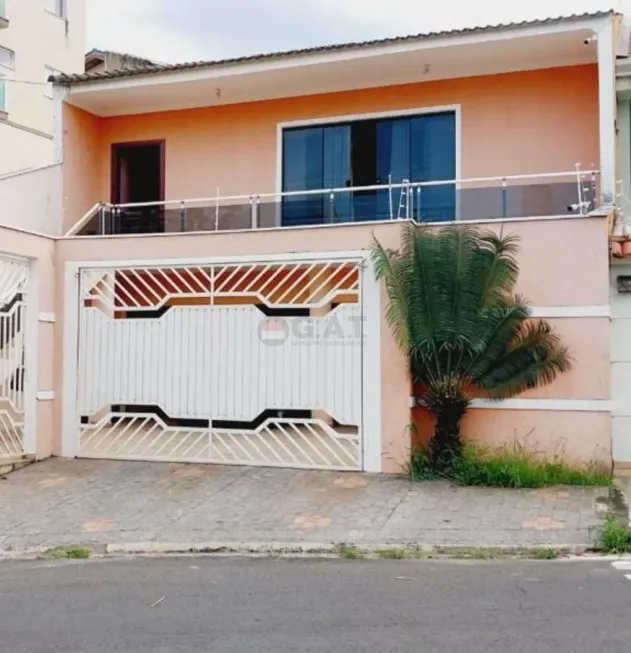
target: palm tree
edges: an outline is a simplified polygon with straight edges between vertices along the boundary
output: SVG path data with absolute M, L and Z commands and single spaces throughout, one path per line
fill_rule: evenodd
M 437 470 L 448 470 L 461 452 L 460 422 L 473 398 L 505 399 L 551 382 L 561 373 L 570 370 L 570 356 L 547 322 L 531 319 L 529 306 L 514 292 L 518 275 L 517 238 L 468 226 L 454 225 L 438 229 L 420 225 L 405 225 L 399 251 L 387 250 L 377 241 L 373 253 L 377 277 L 384 280 L 389 298 L 387 319 L 401 348 L 409 357 L 412 380 L 420 392 L 420 403 L 437 419 L 429 450 L 432 464 Z

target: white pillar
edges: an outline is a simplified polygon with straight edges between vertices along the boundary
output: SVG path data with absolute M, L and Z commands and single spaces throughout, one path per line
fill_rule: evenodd
M 53 163 L 59 163 L 63 162 L 63 138 L 64 134 L 63 117 L 63 105 L 69 91 L 64 87 L 54 86 L 53 93 Z
M 622 195 L 619 199 L 618 204 L 623 223 L 627 224 L 631 224 L 631 110 L 631 103 L 629 97 L 618 97 L 617 126 L 618 130 L 617 143 L 617 151 L 618 155 L 617 166 L 618 186 L 617 191 Z M 622 235 L 623 229 L 622 224 L 618 225 L 621 231 L 619 235 Z
M 37 455 L 37 438 L 38 426 L 37 417 L 38 407 L 37 396 L 39 388 L 39 365 L 40 361 L 39 338 L 39 262 L 32 259 L 29 263 L 29 272 L 26 293 L 25 323 L 22 327 L 24 331 L 24 362 L 25 368 L 22 379 L 22 386 L 24 402 L 23 448 L 26 455 Z
M 616 149 L 616 62 L 613 23 L 610 18 L 598 31 L 597 36 L 599 104 L 600 177 L 600 188 L 601 192 L 600 205 L 610 206 L 615 203 L 617 174 L 616 169 L 617 154 Z

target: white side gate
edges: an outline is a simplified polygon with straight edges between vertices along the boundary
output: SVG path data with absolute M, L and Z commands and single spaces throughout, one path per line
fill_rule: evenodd
M 610 335 L 610 352 L 612 377 L 612 450 L 614 463 L 631 464 L 631 458 L 631 270 L 631 266 L 617 263 L 610 267 L 611 324 Z
M 362 309 L 362 261 L 344 260 L 194 265 L 171 267 L 90 268 L 80 270 L 79 345 L 77 389 L 79 432 L 78 457 L 181 461 L 351 470 L 362 469 L 362 364 L 364 333 Z
M 29 261 L 10 257 L 0 254 L 0 460 L 22 456 L 25 452 L 24 446 L 25 420 L 25 361 L 27 288 L 29 279 Z

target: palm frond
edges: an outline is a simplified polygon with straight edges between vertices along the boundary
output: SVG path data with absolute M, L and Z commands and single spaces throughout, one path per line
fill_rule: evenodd
M 483 249 L 487 252 L 488 266 L 484 274 L 480 276 L 482 283 L 482 296 L 485 304 L 489 305 L 501 300 L 505 296 L 514 293 L 519 273 L 519 268 L 517 258 L 519 239 L 518 235 L 504 235 L 502 231 L 499 235 L 489 231 L 484 231 L 480 237 Z
M 515 296 L 504 303 L 483 309 L 479 324 L 481 335 L 481 346 L 474 353 L 470 365 L 464 372 L 473 385 L 477 385 L 482 377 L 493 368 L 506 352 L 522 323 L 530 317 L 530 309 L 524 302 L 520 296 Z
M 540 320 L 531 320 L 521 322 L 508 347 L 506 353 L 497 360 L 492 368 L 478 378 L 479 387 L 486 391 L 491 398 L 502 399 L 514 396 L 528 390 L 552 383 L 560 374 L 571 370 L 571 360 L 567 348 L 563 346 L 557 333 L 553 331 L 547 322 Z
M 514 291 L 518 276 L 517 237 L 464 225 L 453 225 L 440 228 L 409 225 L 403 229 L 400 250 L 387 250 L 376 241 L 373 253 L 377 277 L 384 280 L 389 299 L 386 315 L 400 346 L 409 354 L 412 377 L 435 397 L 468 396 L 477 389 L 494 398 L 504 398 L 551 382 L 570 367 L 570 357 L 557 336 L 545 322 L 531 320 L 528 305 Z
M 386 249 L 375 239 L 375 246 L 372 251 L 372 255 L 377 279 L 383 279 L 386 286 L 389 302 L 386 312 L 386 318 L 392 329 L 398 344 L 403 351 L 408 351 L 410 340 L 408 313 L 408 304 L 405 284 L 401 273 L 400 256 L 392 250 Z

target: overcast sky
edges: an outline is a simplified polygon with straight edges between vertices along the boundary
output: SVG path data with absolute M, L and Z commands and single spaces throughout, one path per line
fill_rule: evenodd
M 87 0 L 87 46 L 126 52 L 165 62 L 213 59 L 334 43 L 530 19 L 609 9 L 621 5 L 631 8 L 631 0 L 528 0 L 524 3 L 497 0 L 109 0 Z

